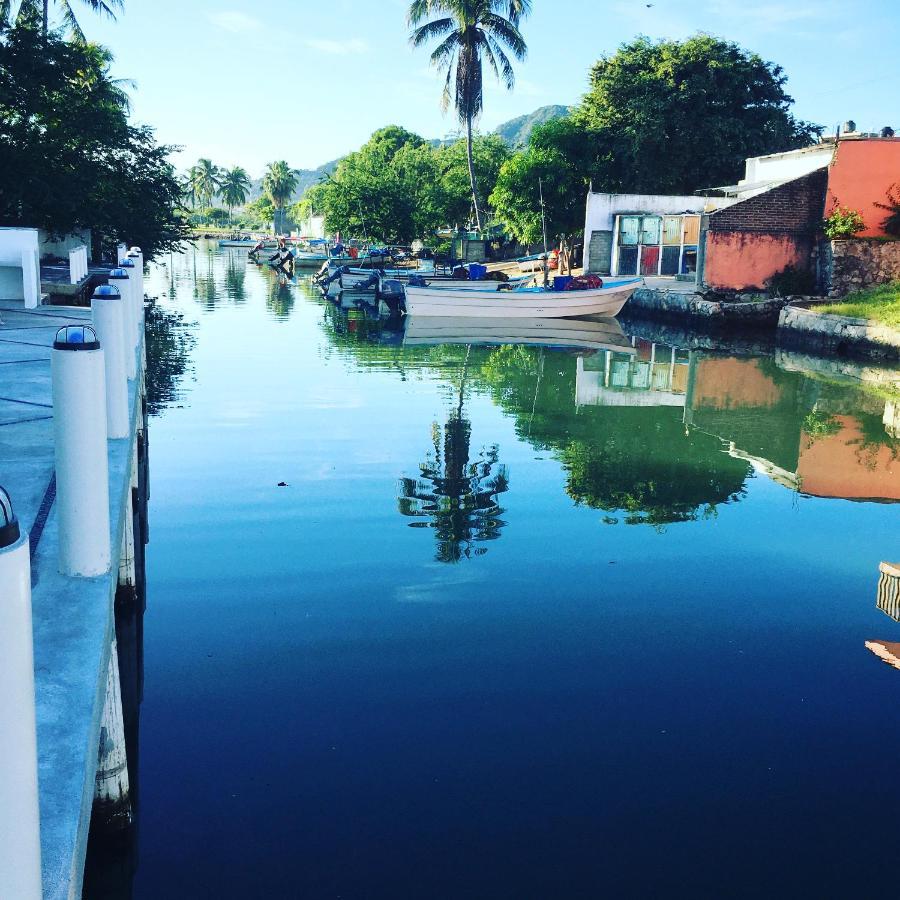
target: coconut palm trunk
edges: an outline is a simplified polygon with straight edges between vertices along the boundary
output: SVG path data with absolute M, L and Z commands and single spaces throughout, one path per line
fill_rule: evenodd
M 473 131 L 472 116 L 468 115 L 466 123 L 467 160 L 477 231 L 482 232 L 482 220 L 481 211 L 478 199 L 477 178 L 474 165 L 473 150 Z

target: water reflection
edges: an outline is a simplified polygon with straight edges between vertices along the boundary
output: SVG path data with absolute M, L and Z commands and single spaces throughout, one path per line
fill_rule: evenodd
M 437 546 L 435 556 L 436 561 L 452 563 L 488 552 L 487 548 L 474 545 L 498 539 L 505 522 L 500 518 L 504 511 L 499 504 L 498 495 L 510 489 L 507 467 L 499 462 L 499 448 L 496 444 L 481 449 L 475 459 L 471 460 L 471 423 L 464 415 L 464 398 L 471 348 L 467 348 L 460 379 L 457 403 L 442 428 L 434 421 L 432 428 L 432 448 L 419 466 L 419 478 L 403 477 L 400 481 L 399 511 L 401 515 L 420 520 L 410 523 L 410 527 L 433 528 Z
M 158 415 L 164 407 L 177 403 L 183 394 L 183 382 L 190 369 L 191 353 L 195 343 L 194 331 L 197 323 L 189 323 L 181 312 L 163 306 L 152 300 L 145 308 L 145 329 L 147 353 L 146 392 L 148 411 L 150 415 Z

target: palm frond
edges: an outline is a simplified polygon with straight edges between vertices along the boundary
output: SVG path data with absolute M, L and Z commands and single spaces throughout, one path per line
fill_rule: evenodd
M 517 27 L 508 20 L 494 14 L 488 14 L 483 21 L 483 28 L 493 37 L 508 47 L 518 60 L 523 60 L 527 54 L 527 44 Z
M 515 74 L 512 63 L 502 47 L 494 37 L 488 35 L 488 42 L 491 49 L 497 57 L 500 72 L 495 67 L 495 72 L 498 78 L 508 90 L 513 90 L 515 83 Z
M 410 37 L 410 42 L 413 47 L 418 47 L 429 40 L 442 37 L 454 28 L 454 20 L 448 17 L 434 20 L 423 25 L 414 30 Z

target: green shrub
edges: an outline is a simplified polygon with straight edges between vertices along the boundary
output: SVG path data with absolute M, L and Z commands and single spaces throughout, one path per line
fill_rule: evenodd
M 823 229 L 826 237 L 832 240 L 851 237 L 855 234 L 865 229 L 865 224 L 860 213 L 854 210 L 837 206 L 830 216 L 823 223 Z
M 886 233 L 894 237 L 900 237 L 900 184 L 893 184 L 887 193 L 887 204 L 877 203 L 876 206 L 887 211 L 888 215 L 882 224 L 882 227 Z
M 766 282 L 766 287 L 771 297 L 783 297 L 796 294 L 805 295 L 815 294 L 816 288 L 816 281 L 815 276 L 811 271 L 793 266 L 788 266 L 770 277 Z

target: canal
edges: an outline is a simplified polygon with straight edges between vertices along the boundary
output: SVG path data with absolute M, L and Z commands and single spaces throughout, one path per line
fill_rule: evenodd
M 882 890 L 895 870 L 900 673 L 867 649 L 866 641 L 900 641 L 898 611 L 878 602 L 879 563 L 900 558 L 900 440 L 890 372 L 775 352 L 714 352 L 657 338 L 643 326 L 626 325 L 623 332 L 468 334 L 419 323 L 413 333 L 324 301 L 303 276 L 287 284 L 234 252 L 203 245 L 153 268 L 150 505 L 134 897 L 307 897 L 380 898 L 856 895 Z

